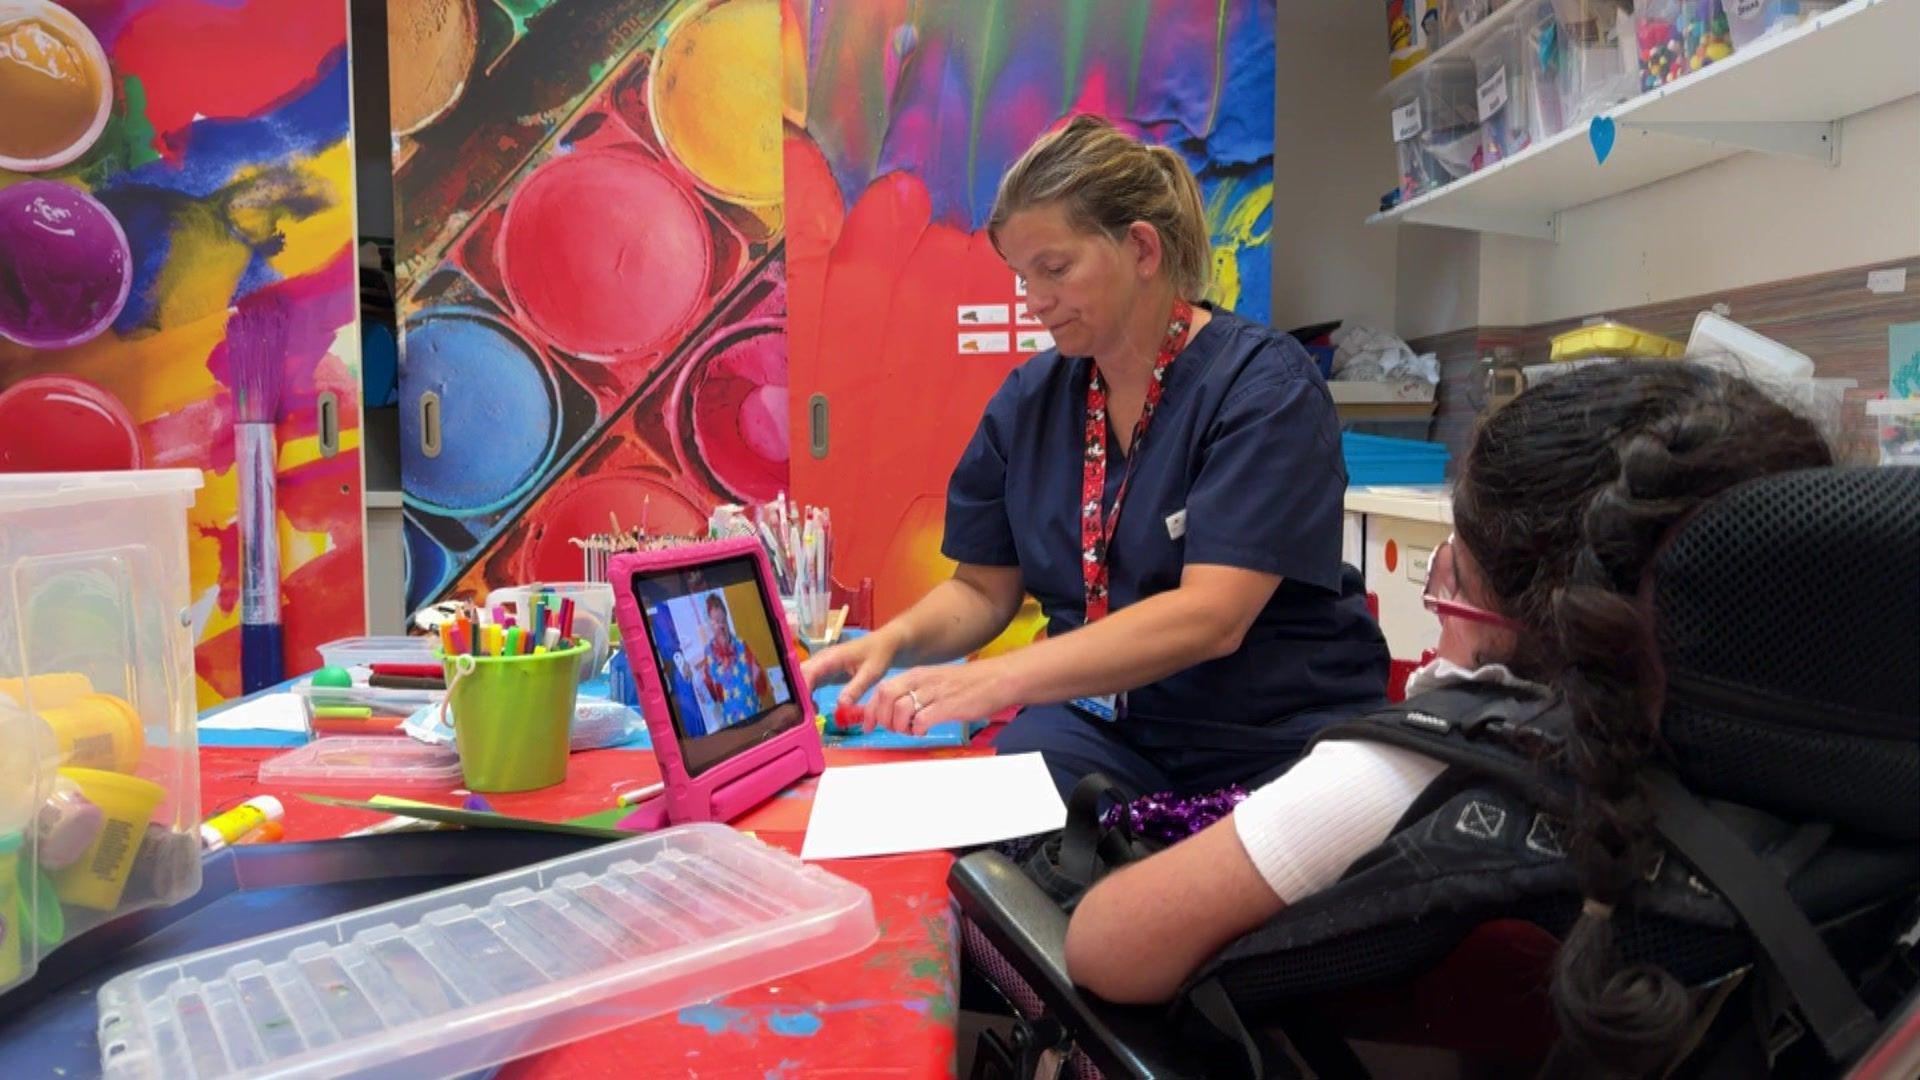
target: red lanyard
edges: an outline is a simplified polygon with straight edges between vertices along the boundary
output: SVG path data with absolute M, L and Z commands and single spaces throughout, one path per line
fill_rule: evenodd
M 1107 474 L 1108 402 L 1106 387 L 1097 365 L 1092 370 L 1087 393 L 1081 526 L 1083 579 L 1086 593 L 1086 623 L 1105 617 L 1110 608 L 1108 558 L 1108 548 L 1115 530 L 1135 462 L 1140 458 L 1143 440 L 1162 395 L 1165 373 L 1184 343 L 1193 315 L 1193 306 L 1184 300 L 1176 300 L 1169 318 L 1167 332 L 1154 364 L 1142 411 L 1136 423 L 1128 451 L 1128 463 L 1110 513 L 1101 514 Z

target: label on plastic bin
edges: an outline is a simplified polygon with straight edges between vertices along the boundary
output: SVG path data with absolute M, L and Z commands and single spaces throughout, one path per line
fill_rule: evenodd
M 1734 7 L 1734 13 L 1737 18 L 1748 19 L 1758 16 L 1767 0 L 1736 0 Z
M 1503 64 L 1494 70 L 1492 74 L 1480 83 L 1478 89 L 1478 117 L 1483 122 L 1489 120 L 1503 109 L 1508 101 L 1507 73 Z
M 1392 117 L 1393 140 L 1397 142 L 1405 141 L 1419 135 L 1423 131 L 1419 102 L 1413 101 L 1393 110 Z

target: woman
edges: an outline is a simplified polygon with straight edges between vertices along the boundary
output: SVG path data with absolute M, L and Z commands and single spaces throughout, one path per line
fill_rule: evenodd
M 1559 764 L 1580 785 L 1574 856 L 1589 905 L 1561 951 L 1554 991 L 1562 1031 L 1592 1057 L 1637 1074 L 1636 1052 L 1657 1063 L 1686 1025 L 1686 995 L 1658 968 L 1615 979 L 1608 940 L 1611 911 L 1636 884 L 1655 843 L 1635 772 L 1656 750 L 1636 697 L 1652 658 L 1635 591 L 1664 534 L 1691 511 L 1739 482 L 1768 474 L 1831 464 L 1830 449 L 1815 427 L 1742 379 L 1686 363 L 1622 363 L 1583 369 L 1529 390 L 1490 417 L 1475 438 L 1453 495 L 1456 536 L 1433 558 L 1427 603 L 1442 619 L 1439 659 L 1410 678 L 1409 695 L 1459 681 L 1552 683 L 1574 709 L 1575 734 Z M 1068 926 L 1067 961 L 1074 979 L 1106 998 L 1124 1002 L 1165 1000 L 1220 947 L 1267 921 L 1284 907 L 1334 883 L 1359 858 L 1384 840 L 1443 766 L 1419 753 L 1361 740 L 1318 743 L 1294 769 L 1195 837 L 1108 877 L 1088 892 Z
M 942 553 L 959 564 L 952 577 L 877 632 L 817 655 L 802 669 L 809 683 L 849 678 L 840 700 L 853 703 L 878 682 L 870 720 L 904 732 L 1026 707 L 996 743 L 1001 752 L 1040 751 L 1062 791 L 1096 769 L 1133 792 L 1208 790 L 1282 771 L 1318 727 L 1382 702 L 1388 655 L 1353 572 L 1339 558 L 1345 477 L 1334 407 L 1317 369 L 1295 340 L 1201 303 L 1211 257 L 1198 184 L 1175 151 L 1142 143 L 1089 116 L 1040 138 L 1004 176 L 988 228 L 998 252 L 1026 283 L 1028 307 L 1058 344 L 1013 372 L 993 398 L 951 478 Z M 1049 616 L 1049 638 L 1027 649 L 967 665 L 928 666 L 979 650 L 1006 627 L 1029 592 Z M 893 665 L 922 665 L 880 682 Z
M 764 673 L 752 654 L 733 632 L 727 607 L 720 594 L 716 592 L 707 596 L 706 607 L 710 636 L 707 654 L 701 661 L 707 687 L 718 708 L 720 721 L 714 728 L 728 727 L 752 719 L 771 704 L 762 702 L 761 688 L 766 684 Z

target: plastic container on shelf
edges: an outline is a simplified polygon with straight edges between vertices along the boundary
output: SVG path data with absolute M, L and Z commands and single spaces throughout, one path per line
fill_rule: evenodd
M 1881 465 L 1920 465 L 1920 399 L 1883 399 L 1865 402 L 1865 412 L 1874 429 L 1879 449 L 1879 461 Z
M 1671 83 L 1731 55 L 1733 47 L 1728 20 L 1718 0 L 1638 0 L 1635 6 L 1634 23 L 1641 91 L 1647 91 Z
M 376 663 L 396 663 L 429 664 L 434 662 L 436 644 L 433 638 L 422 636 L 368 636 L 339 639 L 317 647 L 323 664 L 345 668 L 366 667 Z
M 1486 17 L 1490 9 L 1489 0 L 1439 0 L 1439 29 L 1434 48 L 1453 40 Z
M 1421 63 L 1438 44 L 1440 33 L 1440 0 L 1386 0 L 1390 77 L 1396 78 Z
M 184 900 L 199 888 L 199 802 L 192 643 L 185 615 L 190 606 L 187 512 L 203 479 L 197 470 L 144 472 L 0 475 L 0 860 L 11 888 L 0 889 L 0 990 L 28 978 L 59 944 L 127 911 Z
M 1555 30 L 1565 68 L 1561 76 L 1565 88 L 1561 98 L 1561 128 L 1581 124 L 1640 93 L 1640 86 L 1634 22 L 1630 14 L 1625 14 L 1614 0 L 1551 0 L 1556 17 Z
M 1472 60 L 1465 58 L 1449 58 L 1428 65 L 1421 83 L 1422 107 L 1426 122 L 1421 138 L 1423 152 L 1437 168 L 1439 185 L 1468 175 L 1480 165 L 1480 129 L 1476 80 Z
M 1534 100 L 1530 59 L 1522 49 L 1528 39 L 1529 23 L 1520 19 L 1504 19 L 1475 44 L 1471 54 L 1475 69 L 1477 110 L 1481 133 L 1481 168 L 1525 151 L 1534 142 L 1537 110 Z
M 1719 0 L 1726 17 L 1732 45 L 1736 51 L 1750 46 L 1772 35 L 1792 28 L 1837 6 L 1837 0 Z
M 1551 0 L 1517 0 L 1523 9 L 1515 13 L 1516 50 L 1521 68 L 1528 83 L 1529 120 L 1534 141 L 1543 141 L 1567 127 L 1571 113 L 1567 103 L 1573 98 L 1573 54 L 1561 32 Z
M 462 776 L 458 753 L 451 747 L 430 745 L 407 739 L 338 736 L 322 738 L 260 763 L 257 780 L 265 786 L 288 787 L 354 785 L 358 786 L 459 788 Z
M 1684 352 L 1691 358 L 1726 353 L 1739 358 L 1755 370 L 1786 378 L 1803 379 L 1813 376 L 1815 366 L 1811 358 L 1711 311 L 1703 311 L 1697 316 Z
M 141 968 L 114 978 L 98 991 L 101 1063 L 107 1080 L 362 1074 L 439 1077 L 462 1075 L 857 953 L 878 939 L 869 892 L 720 824 L 675 827 L 553 861 Z
M 1393 129 L 1401 170 L 1401 192 L 1403 200 L 1416 197 L 1472 172 L 1480 156 L 1480 131 L 1473 62 L 1467 58 L 1449 58 L 1428 63 L 1406 81 L 1394 98 Z
M 1402 202 L 1417 197 L 1438 186 L 1437 169 L 1425 156 L 1420 139 L 1425 130 L 1425 120 L 1420 99 L 1418 76 L 1398 89 L 1391 103 L 1391 128 L 1399 169 L 1399 189 Z
M 1610 320 L 1601 320 L 1555 336 L 1551 340 L 1550 359 L 1555 361 L 1602 357 L 1654 359 L 1673 359 L 1685 355 L 1686 349 L 1680 342 Z

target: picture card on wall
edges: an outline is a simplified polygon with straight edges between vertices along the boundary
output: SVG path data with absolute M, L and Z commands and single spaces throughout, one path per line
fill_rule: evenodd
M 1003 354 L 1010 352 L 1010 335 L 1005 332 L 972 332 L 958 334 L 958 349 L 960 353 L 970 355 Z
M 1049 332 L 1042 330 L 1022 331 L 1018 336 L 1017 351 L 1023 353 L 1038 353 L 1055 347 L 1055 341 Z
M 964 304 L 958 306 L 958 323 L 964 326 L 994 326 L 1005 325 L 1010 322 L 1009 307 L 1005 304 Z

